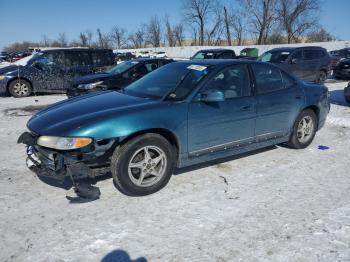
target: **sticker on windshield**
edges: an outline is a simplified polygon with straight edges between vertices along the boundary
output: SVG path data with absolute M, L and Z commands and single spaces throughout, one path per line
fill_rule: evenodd
M 197 70 L 198 71 L 202 71 L 208 68 L 206 66 L 196 65 L 191 65 L 186 68 L 188 69 Z

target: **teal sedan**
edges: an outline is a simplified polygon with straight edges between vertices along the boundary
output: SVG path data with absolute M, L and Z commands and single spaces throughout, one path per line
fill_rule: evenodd
M 100 175 L 102 169 L 111 171 L 115 185 L 125 194 L 141 196 L 153 193 L 164 187 L 172 176 L 174 169 L 205 162 L 277 144 L 285 143 L 294 149 L 302 149 L 310 145 L 316 133 L 324 124 L 330 108 L 328 89 L 322 85 L 304 83 L 272 64 L 245 60 L 203 60 L 175 62 L 162 67 L 119 91 L 99 92 L 59 102 L 39 112 L 30 119 L 27 125 L 29 130 L 21 135 L 18 142 L 27 144 L 28 166 L 35 169 L 39 177 L 49 177 L 59 181 L 70 180 L 79 195 L 84 196 L 86 187 L 79 186 L 88 178 L 93 179 Z

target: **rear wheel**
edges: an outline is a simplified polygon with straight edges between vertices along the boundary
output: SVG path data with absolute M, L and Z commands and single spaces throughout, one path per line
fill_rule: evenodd
M 122 192 L 127 194 L 127 195 L 140 196 L 151 194 L 156 192 L 163 188 L 168 182 L 173 172 L 174 166 L 174 152 L 170 143 L 161 135 L 151 133 L 136 137 L 115 150 L 112 157 L 111 170 L 115 184 Z
M 295 123 L 293 127 L 293 132 L 288 143 L 289 146 L 296 149 L 301 149 L 305 148 L 309 145 L 310 145 L 312 141 L 314 138 L 317 128 L 317 117 L 315 113 L 310 109 L 305 109 L 299 116 L 295 122 Z
M 25 80 L 19 79 L 11 82 L 8 89 L 10 94 L 14 97 L 18 98 L 23 97 L 28 97 L 32 92 L 32 88 L 31 84 L 27 81 Z

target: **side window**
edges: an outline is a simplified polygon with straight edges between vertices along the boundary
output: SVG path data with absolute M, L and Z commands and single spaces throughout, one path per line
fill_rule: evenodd
M 147 68 L 148 73 L 153 71 L 158 68 L 158 64 L 156 63 L 147 63 L 146 65 L 145 63 L 145 67 Z
M 249 77 L 248 68 L 244 65 L 237 65 L 232 67 L 225 69 L 212 78 L 207 84 L 201 92 L 204 92 L 210 90 L 218 90 L 224 93 L 226 99 L 229 99 L 238 97 L 249 96 L 251 93 Z
M 299 50 L 294 53 L 293 54 L 291 58 L 293 60 L 297 61 L 301 61 L 302 59 L 302 52 L 303 51 Z
M 80 66 L 84 65 L 82 57 L 81 52 L 75 51 L 69 51 L 65 52 L 66 65 L 75 67 L 76 66 Z
M 282 76 L 284 85 L 284 88 L 289 88 L 294 86 L 296 82 L 296 80 L 286 73 L 282 71 L 281 72 Z
M 107 53 L 109 52 L 97 51 L 93 51 L 92 54 L 92 61 L 94 65 L 101 66 L 106 66 L 111 64 L 112 63 L 111 56 Z
M 280 70 L 274 67 L 268 65 L 260 64 L 253 64 L 252 67 L 255 76 L 257 91 L 258 94 L 263 94 L 279 90 L 284 89 L 284 84 L 282 79 L 281 72 Z
M 310 60 L 319 59 L 319 52 L 318 50 L 306 49 L 308 50 L 304 50 L 304 60 Z
M 64 65 L 64 57 L 63 52 L 59 51 L 55 51 L 57 52 L 50 52 L 44 53 L 38 58 L 38 62 L 39 62 L 47 66 L 60 66 Z
M 231 52 L 225 52 L 225 54 L 224 52 L 220 58 L 227 59 L 231 59 L 233 56 Z

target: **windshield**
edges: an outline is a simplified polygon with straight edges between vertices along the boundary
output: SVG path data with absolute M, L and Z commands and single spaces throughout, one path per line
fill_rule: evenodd
M 106 71 L 104 72 L 114 74 L 120 74 L 125 72 L 137 64 L 139 63 L 136 61 L 126 61 L 117 65 Z
M 208 52 L 204 52 L 200 51 L 198 52 L 193 56 L 192 60 L 207 59 L 214 59 L 218 57 L 221 53 Z
M 274 51 L 272 52 L 268 51 L 263 54 L 257 59 L 258 61 L 276 63 L 281 63 L 285 62 L 287 58 L 288 58 L 291 53 L 290 51 Z
M 148 98 L 153 98 L 160 99 L 169 94 L 170 100 L 183 100 L 195 87 L 199 83 L 201 79 L 209 73 L 209 69 L 207 66 L 197 65 L 192 65 L 181 63 L 173 63 L 164 66 L 158 69 L 126 87 L 124 91 L 127 94 Z

